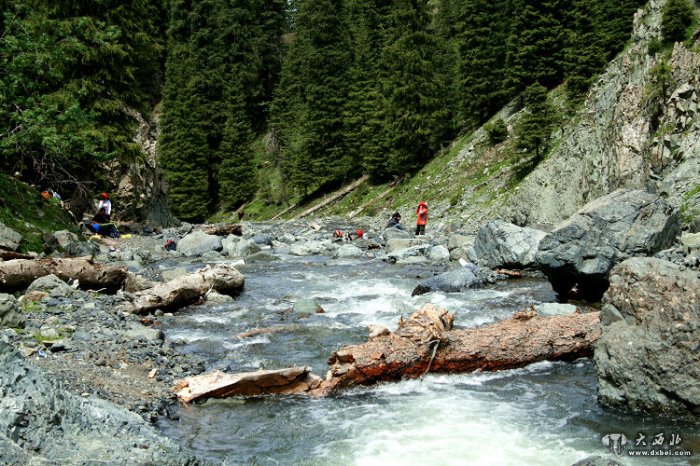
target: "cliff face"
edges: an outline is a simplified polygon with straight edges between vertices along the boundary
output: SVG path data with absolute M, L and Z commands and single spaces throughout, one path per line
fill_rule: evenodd
M 158 121 L 160 116 L 155 111 L 153 117 L 148 121 L 137 111 L 129 109 L 129 114 L 138 124 L 134 139 L 142 149 L 143 157 L 131 165 L 116 164 L 110 168 L 113 178 L 118 181 L 116 190 L 113 194 L 115 206 L 115 214 L 120 218 L 128 220 L 135 220 L 153 226 L 170 226 L 176 221 L 170 212 L 167 199 L 168 187 L 163 177 L 161 169 L 157 162 L 156 150 L 159 133 Z
M 635 17 L 632 44 L 614 60 L 592 88 L 583 107 L 562 130 L 561 143 L 538 167 L 515 188 L 504 209 L 498 215 L 520 224 L 533 223 L 555 224 L 567 218 L 587 202 L 620 188 L 645 189 L 666 194 L 673 205 L 681 208 L 688 217 L 700 213 L 700 194 L 694 192 L 700 184 L 700 142 L 700 120 L 698 116 L 698 90 L 700 86 L 700 54 L 677 43 L 669 60 L 660 53 L 650 57 L 648 50 L 650 41 L 660 37 L 660 23 L 663 0 L 652 0 Z M 669 78 L 661 83 L 657 71 L 665 62 L 670 69 Z

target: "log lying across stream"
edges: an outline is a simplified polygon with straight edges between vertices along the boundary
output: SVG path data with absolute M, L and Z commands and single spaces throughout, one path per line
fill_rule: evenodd
M 104 265 L 94 262 L 88 258 L 45 258 L 41 259 L 18 259 L 0 262 L 0 292 L 15 291 L 26 289 L 35 279 L 53 274 L 65 281 L 71 279 L 78 280 L 81 288 L 86 289 L 104 289 L 108 291 L 115 291 L 122 287 L 127 275 L 127 267 Z
M 288 391 L 276 386 L 273 393 L 305 393 L 315 396 L 326 396 L 347 387 L 419 377 L 428 372 L 459 373 L 513 369 L 544 360 L 572 360 L 582 357 L 590 357 L 593 353 L 593 345 L 600 335 L 599 312 L 581 313 L 552 317 L 540 317 L 532 311 L 519 311 L 512 318 L 481 327 L 468 329 L 453 329 L 453 315 L 428 303 L 405 320 L 401 320 L 396 332 L 379 332 L 366 343 L 348 346 L 333 353 L 329 359 L 330 370 L 325 380 L 318 384 L 299 384 L 297 379 L 291 382 Z M 198 398 L 207 398 L 206 378 L 209 374 L 188 378 L 189 383 L 198 387 Z M 210 392 L 221 394 L 221 386 L 215 386 Z M 296 385 L 297 391 L 291 389 L 292 384 Z

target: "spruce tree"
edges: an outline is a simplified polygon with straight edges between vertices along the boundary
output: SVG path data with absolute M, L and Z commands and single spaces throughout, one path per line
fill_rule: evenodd
M 546 88 L 538 83 L 534 83 L 526 90 L 525 95 L 524 104 L 527 112 L 523 117 L 517 131 L 517 140 L 516 147 L 531 155 L 534 166 L 541 161 L 547 148 L 555 122 L 554 109 L 549 100 Z
M 395 0 L 388 36 L 381 63 L 386 69 L 382 92 L 386 100 L 386 128 L 389 144 L 387 165 L 390 174 L 401 175 L 414 171 L 432 158 L 445 138 L 449 128 L 449 110 L 444 100 L 445 92 L 444 77 L 439 75 L 434 58 L 440 55 L 438 48 L 440 44 L 430 30 L 429 6 L 427 0 Z
M 688 29 L 693 22 L 695 15 L 693 6 L 689 0 L 668 0 L 664 7 L 662 17 L 662 33 L 663 41 L 668 44 L 672 44 L 676 42 L 681 42 L 686 39 Z
M 585 0 L 574 0 L 570 14 L 570 29 L 565 50 L 567 86 L 567 92 L 575 99 L 583 95 L 589 88 L 592 78 L 606 66 L 607 59 L 602 40 L 603 30 L 602 32 L 603 19 L 601 15 L 600 0 L 591 1 Z

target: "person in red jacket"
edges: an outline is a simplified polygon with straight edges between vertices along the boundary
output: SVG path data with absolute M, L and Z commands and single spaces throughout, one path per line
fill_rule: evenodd
M 417 218 L 415 235 L 425 235 L 425 227 L 427 223 L 428 215 L 428 207 L 425 202 L 421 201 L 418 205 L 416 212 Z

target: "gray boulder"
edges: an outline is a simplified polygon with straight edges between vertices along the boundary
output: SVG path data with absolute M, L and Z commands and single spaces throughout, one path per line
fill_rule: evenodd
M 635 411 L 665 414 L 700 414 L 700 366 L 696 363 L 700 337 L 700 279 L 697 272 L 684 270 L 670 262 L 654 258 L 630 258 L 617 266 L 611 271 L 610 286 L 604 296 L 601 317 L 602 334 L 595 347 L 595 355 L 599 384 L 599 401 L 606 406 Z
M 236 257 L 248 257 L 258 253 L 262 250 L 258 243 L 253 239 L 249 239 L 247 240 L 241 240 L 233 244 L 232 248 L 228 250 L 229 256 Z
M 335 257 L 343 259 L 344 258 L 359 258 L 364 256 L 363 250 L 354 245 L 346 244 L 339 247 L 335 254 Z
M 578 298 L 598 302 L 608 286 L 608 275 L 613 266 L 632 256 L 651 255 L 671 245 L 680 231 L 678 214 L 668 202 L 659 196 L 644 191 L 630 190 L 618 190 L 588 204 L 542 239 L 536 258 L 537 264 L 549 279 L 555 292 L 563 299 Z
M 405 229 L 400 229 L 395 227 L 391 227 L 383 230 L 382 235 L 386 241 L 399 238 L 406 239 L 413 238 L 413 233 Z
M 450 253 L 446 247 L 441 245 L 437 245 L 430 248 L 427 253 L 427 256 L 430 261 L 437 262 L 448 262 L 450 259 Z
M 53 297 L 64 297 L 71 296 L 76 290 L 55 275 L 51 274 L 37 279 L 32 282 L 27 289 L 26 293 L 37 291 L 48 293 Z
M 11 328 L 24 327 L 25 323 L 25 317 L 21 312 L 19 304 L 13 296 L 8 294 L 0 294 L 0 328 Z
M 423 281 L 413 290 L 412 296 L 421 295 L 432 291 L 453 292 L 459 292 L 471 288 L 480 287 L 487 283 L 494 283 L 496 280 L 496 274 L 487 270 L 482 270 L 477 267 L 472 266 L 470 267 L 460 267 Z
M 320 241 L 310 241 L 308 242 L 295 244 L 290 247 L 289 252 L 290 255 L 302 256 L 306 256 L 317 255 L 322 254 L 326 252 L 327 248 L 326 244 Z
M 424 243 L 406 248 L 395 250 L 385 255 L 382 259 L 388 262 L 406 262 L 410 258 L 418 258 L 423 261 L 427 261 L 426 255 L 432 247 L 429 243 Z
M 21 234 L 1 223 L 0 224 L 0 249 L 10 250 L 14 251 L 18 248 L 22 238 Z
M 74 233 L 70 232 L 66 230 L 61 230 L 53 233 L 53 236 L 61 249 L 65 250 L 75 243 L 80 243 L 80 238 Z
M 387 240 L 385 248 L 386 253 L 388 254 L 404 249 L 410 248 L 415 246 L 427 244 L 425 240 L 420 238 L 392 238 Z
M 271 246 L 273 241 L 271 236 L 268 234 L 261 233 L 253 236 L 253 238 L 252 238 L 256 244 L 263 245 L 267 245 Z
M 531 228 L 521 227 L 500 220 L 496 220 L 482 226 L 479 230 L 473 246 L 475 254 L 481 264 L 490 268 L 505 268 L 520 269 L 535 267 L 535 258 L 540 242 L 548 233 Z
M 200 256 L 210 251 L 221 251 L 223 247 L 222 244 L 222 239 L 218 236 L 207 234 L 199 230 L 197 230 L 183 237 L 177 244 L 177 250 L 184 255 L 192 257 L 196 256 Z

